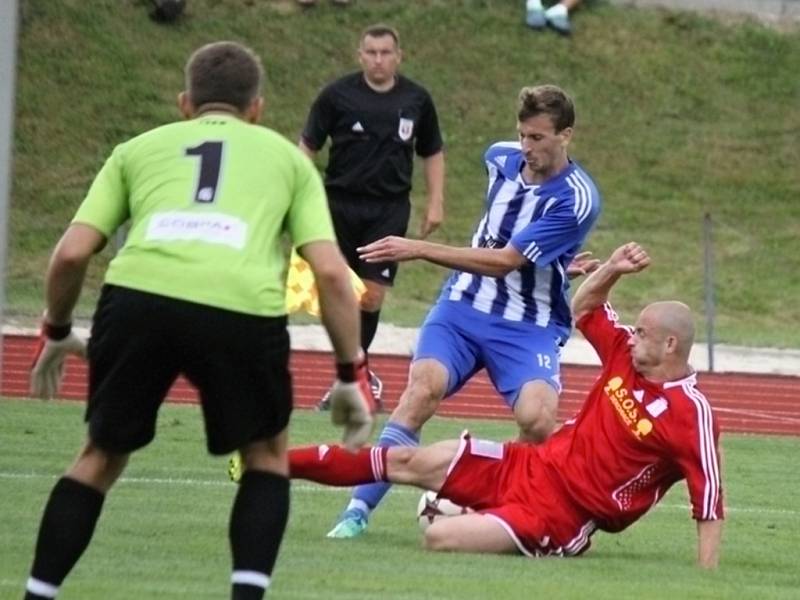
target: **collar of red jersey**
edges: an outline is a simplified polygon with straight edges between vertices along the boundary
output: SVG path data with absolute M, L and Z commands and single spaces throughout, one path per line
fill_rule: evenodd
M 697 377 L 697 372 L 693 371 L 692 373 L 685 377 L 678 380 L 664 382 L 661 386 L 665 389 L 681 386 L 686 384 L 695 385 Z

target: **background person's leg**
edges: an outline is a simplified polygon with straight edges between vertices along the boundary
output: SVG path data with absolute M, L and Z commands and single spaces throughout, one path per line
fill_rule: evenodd
M 381 283 L 369 280 L 363 280 L 367 290 L 361 299 L 361 346 L 366 357 L 369 355 L 369 349 L 375 337 L 380 319 L 380 312 L 386 295 L 387 287 Z M 379 411 L 383 410 L 383 383 L 379 376 L 371 369 L 369 371 L 370 387 Z

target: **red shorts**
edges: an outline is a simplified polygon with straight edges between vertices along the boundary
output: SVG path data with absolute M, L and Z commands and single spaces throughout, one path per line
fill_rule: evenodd
M 529 556 L 572 556 L 580 554 L 590 547 L 590 537 L 597 526 L 588 514 L 573 505 L 569 498 L 549 476 L 536 446 L 514 443 L 503 444 L 475 439 L 464 433 L 459 449 L 448 470 L 448 474 L 439 494 L 458 504 L 469 507 L 496 520 L 510 535 L 522 553 Z

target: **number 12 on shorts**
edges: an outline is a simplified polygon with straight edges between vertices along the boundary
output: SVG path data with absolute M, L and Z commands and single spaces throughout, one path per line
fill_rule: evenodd
M 551 369 L 551 358 L 548 354 L 537 353 L 536 355 L 538 366 L 547 369 Z

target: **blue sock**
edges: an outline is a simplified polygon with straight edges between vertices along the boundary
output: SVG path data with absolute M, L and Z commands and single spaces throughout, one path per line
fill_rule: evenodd
M 357 486 L 354 490 L 348 508 L 357 508 L 367 513 L 374 510 L 391 487 L 390 483 L 383 482 Z M 404 446 L 415 447 L 419 446 L 419 437 L 418 433 L 395 422 L 388 421 L 381 433 L 376 445 L 385 447 L 398 446 Z

